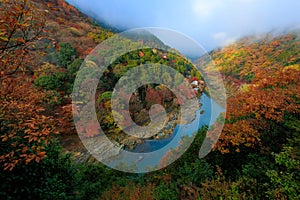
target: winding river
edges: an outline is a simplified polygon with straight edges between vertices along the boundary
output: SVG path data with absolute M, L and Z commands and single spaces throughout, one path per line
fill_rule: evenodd
M 128 163 L 130 162 L 134 164 L 138 169 L 143 171 L 145 169 L 153 167 L 154 165 L 158 165 L 162 157 L 161 156 L 153 157 L 152 155 L 151 159 L 147 159 L 147 154 L 141 157 L 139 153 L 153 152 L 159 149 L 162 149 L 161 154 L 166 154 L 170 148 L 164 149 L 163 147 L 168 144 L 169 144 L 172 149 L 176 148 L 180 145 L 180 141 L 183 136 L 192 136 L 200 128 L 204 125 L 210 126 L 214 124 L 219 114 L 226 110 L 222 107 L 215 101 L 204 93 L 203 93 L 199 99 L 202 106 L 199 109 L 196 114 L 196 118 L 189 124 L 180 124 L 176 126 L 173 134 L 169 138 L 157 140 L 146 140 L 141 144 L 135 147 L 131 152 L 138 153 L 133 157 L 127 158 L 125 153 L 120 153 L 119 156 L 126 159 Z M 176 137 L 180 129 L 181 129 L 180 133 L 180 137 Z M 109 164 L 114 165 L 114 162 Z M 212 110 L 213 107 L 214 113 Z

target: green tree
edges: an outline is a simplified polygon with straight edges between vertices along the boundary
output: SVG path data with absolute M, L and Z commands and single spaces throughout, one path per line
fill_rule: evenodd
M 48 90 L 53 90 L 61 88 L 62 84 L 60 80 L 55 76 L 41 76 L 37 78 L 34 81 L 34 85 L 40 88 Z
M 75 48 L 70 45 L 72 44 L 68 43 L 61 43 L 60 46 L 60 48 L 58 56 L 58 61 L 60 66 L 64 68 L 68 68 L 66 67 L 76 58 L 77 52 Z
M 275 158 L 275 162 L 280 166 L 279 170 L 269 170 L 265 173 L 270 179 L 271 183 L 270 186 L 270 190 L 266 193 L 268 194 L 270 198 L 283 199 L 300 199 L 300 175 L 299 171 L 300 167 L 300 161 L 293 156 L 293 147 L 284 147 L 282 152 L 281 150 L 281 152 L 277 154 L 273 154 Z
M 83 63 L 83 59 L 78 58 L 76 59 L 72 62 L 72 63 L 67 66 L 68 72 L 70 76 L 74 79 L 76 77 L 77 73 L 77 72 L 82 64 Z

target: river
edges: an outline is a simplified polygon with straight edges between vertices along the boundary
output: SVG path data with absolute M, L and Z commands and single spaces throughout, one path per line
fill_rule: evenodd
M 222 107 L 215 101 L 207 95 L 204 92 L 199 99 L 201 105 L 200 109 L 196 112 L 196 118 L 189 124 L 180 124 L 175 127 L 174 132 L 171 136 L 165 139 L 155 140 L 146 140 L 141 144 L 137 146 L 129 152 L 137 154 L 135 154 L 128 156 L 127 151 L 122 151 L 118 157 L 119 158 L 124 161 L 125 159 L 127 164 L 130 163 L 135 164 L 139 171 L 147 171 L 147 169 L 158 165 L 162 157 L 167 153 L 170 148 L 174 148 L 178 147 L 183 136 L 191 136 L 194 134 L 204 125 L 210 126 L 215 123 L 216 120 L 220 113 L 226 110 Z M 113 161 L 108 165 L 113 166 L 120 164 L 118 161 Z M 155 157 L 155 153 L 157 150 L 161 151 Z M 140 153 L 144 153 L 142 157 Z M 213 107 L 214 112 L 211 111 Z M 167 148 L 163 148 L 167 145 Z

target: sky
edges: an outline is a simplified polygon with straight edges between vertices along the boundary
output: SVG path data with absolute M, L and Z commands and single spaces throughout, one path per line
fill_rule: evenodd
M 234 43 L 238 39 L 244 36 L 251 35 L 257 35 L 274 31 L 284 31 L 300 27 L 300 0 L 66 0 L 70 3 L 84 11 L 88 14 L 92 13 L 109 24 L 123 30 L 146 27 L 160 27 L 174 30 L 184 34 L 196 41 L 208 51 L 212 49 Z

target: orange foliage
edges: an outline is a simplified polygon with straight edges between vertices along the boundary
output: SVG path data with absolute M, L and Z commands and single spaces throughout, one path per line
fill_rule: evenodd
M 299 101 L 300 81 L 300 72 L 297 66 L 299 66 L 299 47 L 300 41 L 296 34 L 292 33 L 273 37 L 267 34 L 263 39 L 257 40 L 254 38 L 246 38 L 242 39 L 235 44 L 214 52 L 212 56 L 216 65 L 222 73 L 228 94 L 226 123 L 218 142 L 214 148 L 224 153 L 234 150 L 239 151 L 241 146 L 254 148 L 258 145 L 262 145 L 261 139 L 263 134 L 270 132 L 274 124 L 280 126 L 284 119 L 285 115 L 290 114 L 295 116 L 299 115 L 300 109 Z
M 270 121 L 277 123 L 282 122 L 284 115 L 288 113 L 299 114 L 300 110 L 299 100 L 300 98 L 300 81 L 299 83 L 300 75 L 300 71 L 292 69 L 276 69 L 278 70 L 268 71 L 268 75 L 261 79 L 257 79 L 257 84 L 250 87 L 248 92 L 241 92 L 231 97 L 227 101 L 227 119 L 228 121 L 225 125 L 218 143 L 216 144 L 215 149 L 219 150 L 223 153 L 229 152 L 229 147 L 234 147 L 238 152 L 240 144 L 249 147 L 255 147 L 255 145 L 259 145 L 260 139 L 260 132 L 269 129 L 268 125 Z
M 13 93 L 6 93 L 11 87 L 1 91 L 0 119 L 3 120 L 0 129 L 1 134 L 0 136 L 2 149 L 1 147 L 0 163 L 4 165 L 4 169 L 12 170 L 16 164 L 28 163 L 34 160 L 38 162 L 46 155 L 44 147 L 49 143 L 50 135 L 55 133 L 53 127 L 55 124 L 55 119 L 45 115 L 42 100 L 45 95 L 44 93 L 33 88 L 31 88 L 30 83 L 25 84 L 13 86 Z M 22 81 L 23 80 L 15 79 L 16 80 Z
M 43 14 L 38 10 L 27 0 L 18 1 L 16 0 L 4 0 L 1 2 L 0 15 L 0 60 L 1 72 L 0 77 L 1 81 L 11 76 L 18 71 L 25 72 L 26 70 L 25 66 L 30 64 L 34 61 L 33 56 L 34 51 L 38 47 L 36 42 L 44 38 L 44 31 L 45 23 Z
M 46 115 L 43 105 L 43 98 L 45 98 L 45 93 L 38 90 L 32 87 L 31 78 L 28 74 L 28 66 L 34 66 L 36 57 L 35 52 L 37 45 L 37 41 L 41 40 L 44 36 L 44 23 L 43 16 L 36 7 L 27 0 L 18 1 L 16 0 L 5 0 L 1 2 L 0 19 L 1 17 L 0 30 L 0 85 L 1 89 L 0 94 L 0 140 L 1 144 L 0 153 L 0 163 L 5 170 L 11 170 L 18 164 L 27 164 L 33 161 L 38 162 L 46 155 L 45 147 L 49 142 L 50 135 L 56 133 L 54 129 L 55 121 L 53 118 Z

